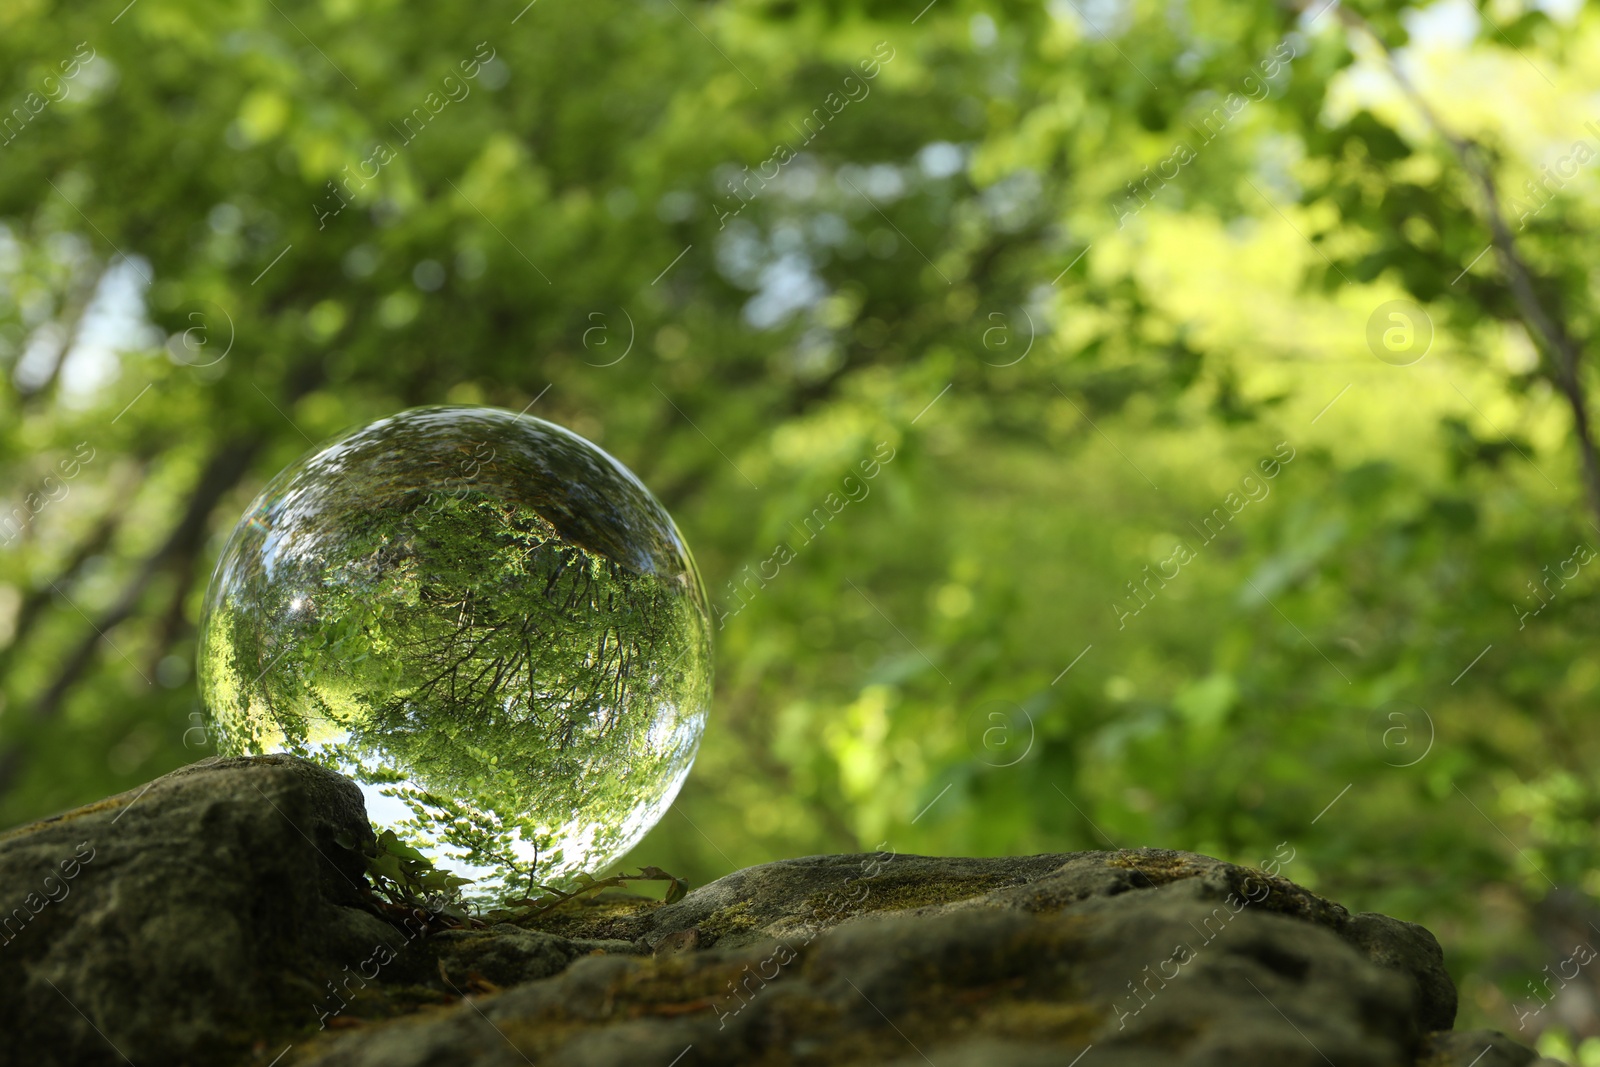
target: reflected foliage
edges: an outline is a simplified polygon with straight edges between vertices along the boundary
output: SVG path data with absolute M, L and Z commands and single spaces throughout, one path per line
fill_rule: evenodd
M 547 422 L 485 408 L 427 408 L 404 412 L 332 442 L 278 475 L 246 513 L 220 559 L 201 627 L 200 682 L 225 753 L 295 752 L 341 771 L 365 786 L 372 813 L 439 864 L 476 879 L 471 893 L 486 896 L 515 876 L 555 878 L 608 866 L 630 848 L 670 803 L 692 762 L 705 718 L 710 676 L 707 614 L 694 565 L 665 512 L 625 470 L 593 446 Z

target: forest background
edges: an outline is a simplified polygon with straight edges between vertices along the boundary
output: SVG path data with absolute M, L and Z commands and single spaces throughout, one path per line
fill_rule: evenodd
M 1599 473 L 1588 421 L 1600 256 L 1589 237 L 1600 208 L 1600 12 L 1569 0 L 1285 5 L 1255 0 L 981 2 L 500 0 L 473 10 L 396 0 L 113 0 L 79 5 L 13 0 L 0 8 L 0 823 L 11 825 L 126 788 L 210 752 L 193 679 L 195 618 L 222 539 L 263 481 L 321 439 L 412 404 L 484 402 L 549 418 L 593 439 L 631 467 L 671 509 L 697 556 L 718 614 L 716 698 L 700 759 L 675 808 L 630 858 L 702 881 L 765 859 L 844 850 L 993 854 L 1153 845 L 1265 865 L 1352 906 L 1426 923 L 1450 948 L 1466 1025 L 1492 1024 L 1556 1050 L 1600 1032 L 1600 970 L 1575 963 L 1600 937 L 1600 662 Z

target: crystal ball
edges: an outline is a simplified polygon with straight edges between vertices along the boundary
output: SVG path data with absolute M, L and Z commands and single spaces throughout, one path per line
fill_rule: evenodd
M 351 431 L 317 448 L 270 480 L 232 532 L 211 579 L 200 624 L 198 676 L 205 705 L 223 755 L 294 753 L 337 771 L 359 784 L 370 819 L 454 874 L 473 879 L 463 896 L 486 902 L 525 892 L 531 884 L 599 873 L 629 850 L 666 812 L 691 768 L 707 716 L 712 684 L 709 612 L 703 586 L 688 547 L 665 509 L 627 468 L 596 445 L 555 424 L 493 407 L 414 408 Z

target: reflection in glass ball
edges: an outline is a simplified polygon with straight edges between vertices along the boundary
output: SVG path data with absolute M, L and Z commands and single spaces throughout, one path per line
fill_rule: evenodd
M 453 872 L 476 880 L 465 895 L 480 902 L 526 891 L 535 870 L 540 881 L 600 870 L 620 858 L 664 814 L 692 766 L 711 693 L 710 625 L 705 595 L 690 553 L 667 512 L 625 467 L 589 441 L 553 424 L 491 407 L 428 407 L 405 411 L 336 438 L 275 476 L 230 535 L 212 580 L 201 621 L 198 679 L 223 754 L 298 753 L 359 783 L 371 818 Z

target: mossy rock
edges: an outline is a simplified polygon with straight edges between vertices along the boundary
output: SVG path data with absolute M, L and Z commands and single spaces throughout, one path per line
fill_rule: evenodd
M 517 1067 L 527 1062 L 626 1067 L 754 1064 L 1061 1065 L 1105 1067 L 1164 1064 L 1295 1067 L 1527 1067 L 1536 1054 L 1502 1035 L 1451 1032 L 1456 997 L 1437 942 L 1425 929 L 1380 914 L 1355 915 L 1277 875 L 1185 852 L 1145 849 L 982 859 L 873 854 L 805 857 L 740 870 L 668 904 L 614 891 L 498 924 L 444 930 L 396 925 L 367 890 L 362 852 L 373 840 L 357 788 L 341 777 L 291 757 L 206 760 L 133 791 L 0 836 L 0 889 L 15 909 L 0 921 L 0 1067 L 142 1063 L 346 1067 Z

